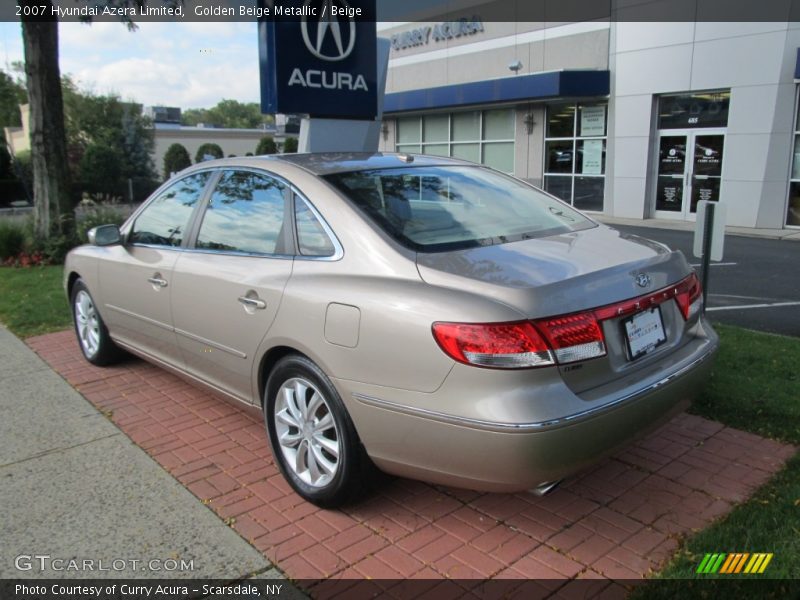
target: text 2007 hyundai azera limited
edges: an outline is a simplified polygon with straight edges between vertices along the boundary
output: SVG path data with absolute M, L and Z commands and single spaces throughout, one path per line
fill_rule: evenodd
M 109 364 L 122 348 L 263 412 L 274 457 L 292 488 L 311 502 L 331 506 L 354 498 L 371 464 L 389 473 L 445 484 L 490 491 L 545 490 L 680 411 L 707 377 L 719 340 L 703 316 L 700 283 L 682 254 L 662 245 L 605 227 L 530 185 L 482 166 L 446 158 L 384 154 L 304 154 L 219 160 L 195 165 L 169 180 L 120 227 L 97 227 L 88 244 L 69 253 L 64 280 L 73 309 L 77 336 L 86 359 L 98 365 Z

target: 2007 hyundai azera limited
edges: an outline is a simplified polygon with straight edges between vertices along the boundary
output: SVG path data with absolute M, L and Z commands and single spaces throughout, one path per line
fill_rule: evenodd
M 82 353 L 94 365 L 110 364 L 122 348 L 262 412 L 275 460 L 291 486 L 306 499 L 328 507 L 354 498 L 372 464 L 389 473 L 445 484 L 490 491 L 547 490 L 552 484 L 590 464 L 681 410 L 707 377 L 719 340 L 702 314 L 701 285 L 680 251 L 603 226 L 532 186 L 489 168 L 448 158 L 386 154 L 303 154 L 213 160 L 190 167 L 164 184 L 122 225 L 95 228 L 88 244 L 69 253 L 64 277 Z

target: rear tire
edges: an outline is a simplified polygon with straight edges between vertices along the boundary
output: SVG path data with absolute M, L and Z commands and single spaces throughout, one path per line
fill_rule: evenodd
M 291 355 L 280 360 L 273 369 L 266 384 L 264 410 L 265 422 L 272 451 L 279 469 L 289 484 L 301 497 L 319 506 L 330 508 L 340 506 L 358 497 L 368 477 L 371 464 L 362 447 L 350 417 L 337 391 L 320 368 L 305 356 Z
M 73 320 L 78 343 L 86 360 L 97 366 L 107 366 L 120 360 L 124 353 L 111 339 L 87 286 L 82 279 L 78 279 L 73 286 L 71 294 L 71 302 Z

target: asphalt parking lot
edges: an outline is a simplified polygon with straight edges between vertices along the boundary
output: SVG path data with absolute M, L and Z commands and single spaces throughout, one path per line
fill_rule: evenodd
M 767 332 L 800 337 L 800 277 L 797 272 L 800 265 L 800 242 L 729 235 L 726 236 L 723 260 L 712 264 L 709 282 L 708 314 L 714 321 Z M 613 225 L 615 229 L 659 241 L 683 252 L 691 264 L 700 272 L 700 259 L 692 255 L 693 232 L 622 225 Z

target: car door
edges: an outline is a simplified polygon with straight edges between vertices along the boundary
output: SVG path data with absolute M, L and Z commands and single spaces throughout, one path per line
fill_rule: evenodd
M 137 215 L 127 234 L 125 245 L 108 247 L 98 266 L 104 317 L 113 338 L 156 359 L 182 367 L 182 361 L 173 330 L 170 299 L 173 269 L 191 225 L 194 213 L 198 207 L 212 172 L 205 171 L 184 177 L 160 191 Z
M 203 211 L 193 246 L 178 257 L 173 277 L 172 304 L 173 320 L 179 345 L 188 370 L 211 385 L 247 402 L 252 402 L 256 391 L 252 389 L 251 380 L 254 356 L 276 315 L 293 265 L 293 245 L 289 212 L 290 188 L 282 181 L 265 173 L 245 170 L 224 170 L 216 184 Z

